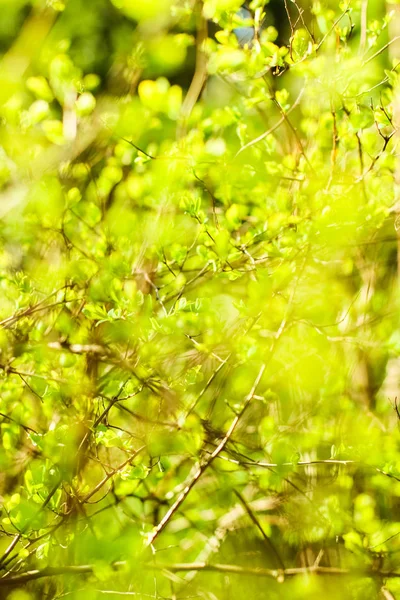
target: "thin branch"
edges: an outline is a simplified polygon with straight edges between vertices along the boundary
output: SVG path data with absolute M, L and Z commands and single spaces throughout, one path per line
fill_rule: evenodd
M 395 475 L 372 465 L 370 465 L 353 460 L 341 460 L 333 459 L 292 462 L 278 463 L 271 463 L 259 461 L 241 461 L 221 455 L 217 458 L 242 466 L 249 466 L 265 468 L 269 469 L 281 467 L 306 467 L 312 465 L 359 465 L 364 468 L 369 468 L 384 476 L 400 481 L 400 476 Z
M 185 500 L 197 482 L 214 460 L 223 450 L 234 432 L 239 422 L 243 416 L 255 394 L 267 365 L 263 364 L 260 369 L 252 388 L 245 400 L 241 410 L 234 418 L 225 436 L 206 461 L 197 468 L 195 473 L 192 478 L 180 494 L 176 500 L 150 535 L 147 544 L 150 547 L 158 536 L 164 529 Z
M 194 75 L 187 93 L 182 105 L 178 128 L 178 138 L 184 137 L 186 131 L 187 123 L 195 105 L 199 98 L 205 84 L 207 77 L 207 56 L 205 52 L 205 46 L 208 36 L 208 27 L 207 20 L 203 14 L 203 2 L 200 0 L 198 3 L 198 22 L 196 46 L 196 65 Z
M 400 578 L 400 572 L 368 569 L 362 568 L 342 568 L 318 566 L 288 568 L 284 570 L 278 569 L 269 569 L 226 564 L 210 564 L 199 562 L 197 563 L 151 564 L 142 565 L 148 571 L 161 571 L 173 573 L 196 571 L 213 572 L 236 575 L 272 578 L 283 584 L 285 578 L 310 575 L 333 576 L 351 576 L 355 575 L 384 578 Z M 19 585 L 38 579 L 63 575 L 73 575 L 92 574 L 95 570 L 95 565 L 88 564 L 84 565 L 68 565 L 60 567 L 48 567 L 41 570 L 32 570 L 9 577 L 0 578 L 0 587 Z M 127 561 L 117 561 L 110 565 L 115 571 L 129 566 Z
M 295 33 L 293 24 L 288 6 L 287 1 L 288 0 L 284 0 L 284 5 L 291 31 L 290 44 L 290 56 L 293 61 L 293 53 L 292 55 L 293 49 L 292 51 L 294 35 Z
M 254 145 L 262 141 L 282 125 L 287 119 L 287 115 L 291 113 L 300 103 L 302 97 L 306 87 L 303 87 L 294 103 L 281 117 L 272 127 L 256 138 L 252 140 L 240 148 L 236 154 L 235 158 L 241 154 L 241 153 L 249 148 Z
M 276 548 L 270 539 L 265 532 L 256 516 L 249 505 L 241 494 L 235 489 L 234 492 L 244 507 L 251 520 L 254 524 L 261 534 L 267 545 L 272 551 L 276 558 L 279 564 L 280 568 L 284 570 L 285 566 L 281 557 Z
M 132 146 L 133 147 L 139 152 L 143 154 L 147 157 L 152 160 L 156 160 L 157 157 L 153 156 L 146 152 L 130 140 L 129 140 L 124 137 L 120 137 L 120 139 L 121 139 Z
M 382 53 L 395 42 L 400 39 L 400 35 L 393 38 L 370 57 L 365 61 L 364 60 L 363 66 L 367 65 L 370 62 Z
M 221 564 L 191 563 L 178 563 L 171 565 L 165 565 L 159 564 L 154 566 L 155 569 L 173 572 L 200 571 L 216 572 L 261 577 L 267 577 L 275 579 L 279 582 L 283 582 L 286 577 L 302 576 L 310 574 L 328 576 L 353 576 L 356 574 L 371 576 L 376 576 L 386 578 L 400 578 L 400 572 L 392 571 L 375 571 L 371 569 L 357 568 L 342 568 L 319 566 L 314 566 L 293 568 L 289 568 L 284 570 L 277 569 L 275 570 L 271 569 L 237 566 L 239 565 Z
M 69 565 L 61 567 L 48 567 L 38 571 L 38 569 L 29 571 L 10 577 L 4 577 L 0 578 L 0 586 L 20 585 L 25 583 L 31 581 L 43 578 L 68 574 L 75 575 L 93 573 L 95 568 L 94 565 Z M 116 569 L 126 567 L 126 561 L 119 561 L 110 565 Z
M 42 511 L 47 506 L 54 495 L 58 489 L 61 483 L 61 479 L 58 479 L 52 488 L 40 507 L 33 515 L 28 521 L 23 528 L 13 539 L 3 554 L 0 560 L 0 567 L 2 566 L 7 558 L 20 540 L 22 536 L 31 524 Z
M 80 500 L 80 504 L 84 504 L 104 486 L 110 479 L 124 468 L 134 460 L 140 452 L 146 448 L 146 446 L 142 446 L 137 450 L 126 460 L 114 469 L 103 478 L 84 498 Z
M 332 32 L 336 27 L 343 17 L 349 12 L 349 8 L 346 8 L 343 12 L 335 21 L 330 29 L 326 33 L 318 44 L 315 50 L 315 52 L 319 52 L 318 51 Z
M 25 317 L 31 316 L 34 313 L 53 308 L 57 306 L 80 300 L 80 298 L 76 298 L 72 299 L 66 299 L 47 305 L 42 306 L 43 301 L 32 307 L 29 307 L 23 310 L 0 321 L 0 326 L 5 328 L 9 326 L 14 322 Z

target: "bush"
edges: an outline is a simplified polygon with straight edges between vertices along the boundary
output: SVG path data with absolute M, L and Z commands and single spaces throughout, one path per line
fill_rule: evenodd
M 398 127 L 400 108 L 397 35 L 400 30 L 398 11 L 372 0 L 282 2 L 226 0 L 83 0 L 53 1 L 3 0 L 1 25 L 0 150 L 0 324 L 1 524 L 0 539 L 1 595 L 12 600 L 115 597 L 235 599 L 256 598 L 394 598 L 400 591 L 398 580 L 400 464 L 397 397 L 400 376 L 399 297 L 399 190 Z

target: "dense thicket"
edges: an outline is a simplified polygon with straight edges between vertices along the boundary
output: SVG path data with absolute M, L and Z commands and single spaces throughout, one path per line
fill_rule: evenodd
M 0 596 L 12 600 L 120 597 L 225 600 L 248 598 L 400 598 L 400 458 L 397 398 L 400 375 L 399 290 L 399 152 L 400 94 L 398 81 L 400 20 L 399 5 L 374 0 L 314 1 L 216 0 L 2 0 L 0 24 L 0 403 L 1 443 L 0 454 Z

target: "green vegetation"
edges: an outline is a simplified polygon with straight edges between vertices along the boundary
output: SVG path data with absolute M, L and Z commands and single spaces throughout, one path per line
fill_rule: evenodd
M 251 599 L 400 599 L 400 445 L 398 400 L 400 377 L 400 172 L 399 149 L 400 98 L 399 65 L 400 5 L 374 0 L 252 0 L 242 7 L 242 0 L 1 0 L 0 5 L 0 423 L 0 597 L 15 600 L 121 598 L 232 600 Z

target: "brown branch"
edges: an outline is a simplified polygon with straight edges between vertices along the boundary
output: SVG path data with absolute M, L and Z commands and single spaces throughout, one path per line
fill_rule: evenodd
M 172 572 L 199 571 L 204 571 L 226 573 L 242 575 L 247 575 L 259 577 L 269 577 L 275 579 L 282 583 L 286 577 L 290 577 L 313 574 L 327 576 L 352 576 L 356 574 L 371 576 L 378 576 L 384 578 L 400 578 L 400 572 L 392 571 L 375 571 L 371 569 L 359 568 L 343 568 L 314 565 L 308 567 L 288 568 L 284 570 L 248 567 L 244 567 L 236 565 L 224 564 L 188 563 L 179 563 L 171 565 L 154 565 L 153 569 L 160 570 L 164 570 Z
M 192 171 L 193 171 L 194 178 L 201 183 L 204 189 L 209 195 L 212 201 L 212 207 L 214 222 L 215 227 L 219 230 L 219 225 L 218 218 L 216 212 L 216 204 L 217 200 L 214 194 L 207 185 L 204 180 L 203 180 L 198 176 L 193 167 Z
M 249 460 L 245 461 L 241 461 L 223 456 L 218 456 L 218 458 L 241 466 L 250 466 L 271 469 L 271 468 L 286 467 L 306 467 L 312 465 L 358 465 L 362 467 L 371 469 L 384 476 L 400 481 L 400 476 L 395 475 L 372 465 L 370 465 L 353 460 L 339 460 L 335 459 L 317 460 L 293 462 L 277 463 L 258 462 Z
M 46 507 L 58 489 L 62 481 L 58 479 L 50 491 L 40 507 L 27 522 L 21 531 L 17 533 L 5 551 L 0 559 L 0 567 L 4 564 L 7 558 L 20 540 L 23 535 L 31 524 L 35 519 Z
M 142 446 L 137 450 L 126 460 L 121 464 L 115 468 L 109 473 L 107 473 L 103 479 L 89 492 L 88 492 L 84 498 L 79 501 L 80 504 L 84 504 L 104 486 L 110 479 L 124 468 L 133 461 L 140 452 L 145 449 L 146 446 Z
M 308 33 L 312 42 L 315 43 L 315 39 L 307 24 L 307 23 L 303 16 L 304 10 L 300 7 L 298 5 L 296 1 L 297 0 L 292 0 L 292 2 L 296 8 L 299 14 L 299 18 L 304 28 Z
M 318 52 L 321 47 L 329 36 L 335 29 L 338 24 L 345 15 L 349 12 L 349 8 L 348 8 L 343 11 L 343 12 L 334 22 L 331 27 L 325 34 L 321 40 L 318 44 L 314 52 Z M 302 62 L 303 58 L 301 61 L 298 62 Z M 299 63 L 294 63 L 297 64 Z
M 295 101 L 293 105 L 285 112 L 282 111 L 281 107 L 279 107 L 282 116 L 277 122 L 261 135 L 247 143 L 239 149 L 234 158 L 250 147 L 260 142 L 277 129 L 287 120 L 287 116 L 299 105 L 305 89 L 305 87 L 303 87 Z
M 285 566 L 281 557 L 279 553 L 269 537 L 267 535 L 261 525 L 255 514 L 252 510 L 250 506 L 246 501 L 242 495 L 235 489 L 234 492 L 244 507 L 248 515 L 253 523 L 259 531 L 270 550 L 272 551 L 278 562 L 281 569 L 285 571 Z
M 331 576 L 351 576 L 355 575 L 384 578 L 400 578 L 400 572 L 394 571 L 384 571 L 361 568 L 340 568 L 315 565 L 308 567 L 304 567 L 281 569 L 271 569 L 248 567 L 226 564 L 209 564 L 202 562 L 194 563 L 156 564 L 147 564 L 143 565 L 146 570 L 164 571 L 172 573 L 196 571 L 213 572 L 228 574 L 272 578 L 283 584 L 285 578 L 310 575 Z M 9 577 L 0 578 L 0 587 L 24 584 L 31 581 L 43 578 L 64 575 L 72 575 L 93 574 L 95 569 L 94 565 L 88 564 L 84 565 L 68 565 L 60 567 L 50 567 L 28 571 Z M 128 565 L 128 561 L 116 561 L 110 565 L 114 570 L 123 569 Z
M 186 133 L 187 123 L 195 105 L 199 98 L 207 78 L 207 56 L 205 52 L 205 43 L 208 37 L 208 27 L 207 20 L 203 14 L 203 1 L 198 1 L 198 22 L 196 46 L 196 65 L 194 75 L 185 98 L 182 105 L 178 128 L 178 138 L 183 137 Z
M 288 7 L 287 0 L 284 0 L 284 5 L 291 31 L 290 44 L 290 56 L 293 61 L 293 41 L 295 32 L 289 9 Z
M 43 578 L 67 574 L 77 575 L 82 574 L 93 573 L 95 567 L 92 565 L 69 565 L 61 567 L 49 567 L 39 570 L 38 569 L 29 571 L 10 577 L 6 577 L 0 578 L 0 587 L 14 585 L 20 585 L 25 583 L 31 581 Z M 110 565 L 116 569 L 124 567 L 127 563 L 124 561 L 119 561 Z
M 66 299 L 47 305 L 42 306 L 45 301 L 40 302 L 36 305 L 25 309 L 0 321 L 0 327 L 6 328 L 14 322 L 22 318 L 30 316 L 34 313 L 53 308 L 57 306 L 80 300 L 78 297 L 73 299 Z
M 394 43 L 399 40 L 400 40 L 400 36 L 395 36 L 397 37 L 392 38 L 389 42 L 382 47 L 364 62 L 363 65 L 364 66 L 366 65 L 378 56 L 388 48 Z
M 218 374 L 227 363 L 231 356 L 231 352 L 224 361 L 220 363 L 216 369 L 215 368 L 210 377 L 201 391 L 192 405 L 187 413 L 186 418 L 195 410 L 199 402 L 214 380 Z
M 143 154 L 147 157 L 152 160 L 156 160 L 157 157 L 151 155 L 142 149 L 133 142 L 130 140 L 126 139 L 126 138 L 121 136 L 120 139 L 121 139 L 130 145 L 134 148 L 139 152 Z
M 149 536 L 147 544 L 148 546 L 152 545 L 155 540 L 164 529 L 185 500 L 197 482 L 218 455 L 222 452 L 235 430 L 239 422 L 243 416 L 255 394 L 266 367 L 264 363 L 261 367 L 251 390 L 245 399 L 244 403 L 240 412 L 236 415 L 223 439 L 204 463 L 198 466 L 192 478 L 179 495 L 176 500 L 153 531 Z

